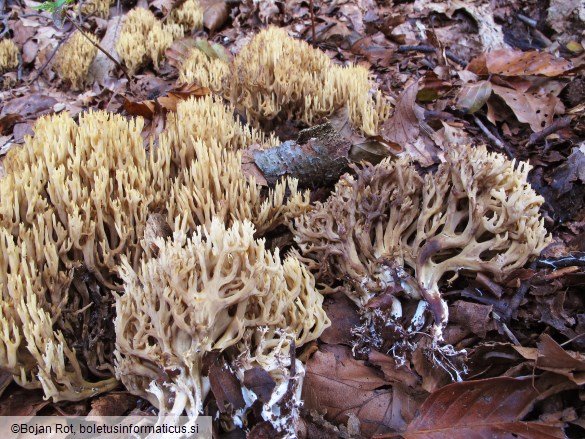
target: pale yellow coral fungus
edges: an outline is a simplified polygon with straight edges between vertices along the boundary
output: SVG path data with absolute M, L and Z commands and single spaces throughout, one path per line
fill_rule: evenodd
M 26 139 L 23 148 L 11 150 L 5 162 L 7 174 L 0 182 L 0 284 L 2 299 L 0 310 L 0 363 L 2 368 L 12 373 L 17 382 L 28 387 L 42 387 L 47 398 L 74 400 L 81 399 L 116 386 L 111 367 L 112 339 L 102 335 L 111 331 L 110 291 L 119 288 L 114 270 L 122 253 L 134 260 L 139 254 L 137 247 L 150 205 L 156 204 L 158 191 L 152 181 L 160 168 L 146 157 L 140 134 L 143 123 L 128 124 L 123 118 L 102 113 L 81 114 L 78 126 L 67 114 L 39 120 L 35 126 L 35 137 Z
M 326 116 L 343 107 L 347 107 L 350 120 L 354 127 L 369 135 L 377 135 L 380 124 L 389 116 L 390 106 L 370 81 L 367 70 L 359 66 L 342 67 L 333 65 L 327 55 L 304 42 L 290 37 L 285 30 L 271 27 L 262 31 L 251 40 L 234 59 L 232 69 L 224 94 L 235 104 L 244 110 L 250 121 L 264 122 L 277 121 L 293 118 L 310 124 L 321 117 Z
M 18 55 L 19 53 L 18 48 L 14 42 L 10 39 L 0 40 L 0 73 L 10 70 L 15 69 L 18 65 Z
M 149 56 L 153 63 L 155 69 L 159 70 L 159 64 L 163 58 L 166 50 L 171 46 L 174 40 L 183 37 L 183 28 L 176 24 L 169 24 L 163 25 L 159 22 L 155 22 L 155 23 L 148 34 L 146 42 L 149 52 Z
M 149 10 L 142 8 L 135 8 L 126 15 L 119 38 L 116 44 L 116 50 L 128 68 L 130 74 L 134 74 L 139 68 L 151 61 L 157 71 L 166 51 L 174 41 L 181 38 L 193 29 L 202 26 L 203 15 L 198 3 L 194 0 L 188 0 L 180 6 L 173 10 L 167 23 L 156 20 L 155 16 Z
M 192 30 L 200 28 L 203 26 L 203 11 L 197 0 L 187 0 L 178 7 L 172 10 L 170 17 L 170 22 L 178 24 L 184 27 L 187 34 Z
M 59 51 L 54 62 L 54 68 L 60 78 L 71 83 L 72 89 L 77 90 L 82 89 L 87 80 L 87 75 L 91 64 L 97 53 L 98 48 L 79 31 L 75 31 Z M 86 34 L 93 42 L 97 42 L 97 38 L 91 34 Z
M 82 15 L 86 16 L 93 15 L 102 18 L 109 18 L 111 0 L 83 0 L 77 7 Z
M 120 34 L 115 47 L 118 54 L 124 62 L 130 74 L 133 74 L 148 61 L 148 56 L 149 52 L 147 44 L 148 34 L 155 24 L 156 20 L 155 16 L 149 10 L 142 8 L 136 8 L 126 13 Z
M 171 189 L 171 196 L 167 204 L 168 220 L 171 224 L 174 218 L 184 212 L 186 224 L 191 230 L 197 225 L 210 225 L 213 217 L 221 218 L 228 225 L 235 220 L 251 219 L 259 232 L 263 233 L 306 211 L 309 203 L 308 194 L 303 195 L 297 191 L 296 180 L 288 179 L 277 184 L 274 190 L 263 196 L 253 180 L 248 182 L 241 169 L 241 156 L 237 150 L 253 143 L 267 143 L 261 133 L 236 120 L 230 108 L 225 106 L 218 98 L 207 96 L 199 99 L 190 99 L 179 104 L 176 113 L 169 115 L 167 130 L 161 134 L 160 144 L 169 150 L 174 168 L 180 171 Z M 290 195 L 287 202 L 285 195 L 288 191 Z M 269 142 L 276 141 L 270 137 Z
M 229 63 L 217 58 L 211 58 L 198 49 L 191 49 L 188 55 L 180 67 L 179 72 L 179 81 L 185 83 L 196 83 L 202 86 L 207 87 L 215 93 L 221 93 L 224 86 L 223 82 L 228 77 L 230 70 Z
M 29 387 L 42 387 L 47 398 L 55 400 L 77 400 L 114 387 L 112 358 L 113 344 L 112 311 L 113 293 L 122 289 L 117 271 L 122 256 L 138 270 L 141 258 L 157 252 L 151 244 L 158 235 L 145 233 L 152 215 L 162 218 L 161 229 L 177 227 L 176 233 L 192 234 L 198 226 L 211 227 L 212 217 L 226 225 L 248 220 L 258 225 L 260 234 L 307 210 L 308 198 L 296 192 L 296 182 L 283 183 L 267 196 L 262 196 L 255 184 L 246 181 L 241 171 L 237 148 L 262 137 L 235 120 L 229 109 L 218 100 L 208 97 L 184 102 L 156 147 L 147 155 L 141 136 L 143 121 L 139 118 L 132 122 L 103 112 L 81 114 L 77 125 L 67 114 L 40 119 L 35 126 L 35 137 L 26 139 L 23 148 L 11 150 L 4 162 L 7 174 L 0 183 L 0 368 L 11 373 L 19 384 Z M 286 198 L 286 185 L 291 192 Z

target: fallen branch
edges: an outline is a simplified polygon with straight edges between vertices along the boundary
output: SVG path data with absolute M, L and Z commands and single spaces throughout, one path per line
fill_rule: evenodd
M 296 141 L 287 141 L 275 147 L 268 149 L 262 149 L 254 144 L 242 153 L 242 165 L 246 174 L 255 176 L 258 183 L 274 186 L 278 180 L 285 176 L 297 178 L 300 186 L 307 187 L 329 183 L 336 182 L 343 173 L 347 171 L 349 163 L 348 154 L 352 143 L 338 134 L 329 122 L 301 131 Z M 263 176 L 266 181 L 261 181 Z
M 561 118 L 557 119 L 547 127 L 541 131 L 530 135 L 529 140 L 527 146 L 531 146 L 536 144 L 544 140 L 548 136 L 560 130 L 569 126 L 572 120 L 570 116 L 566 116 Z

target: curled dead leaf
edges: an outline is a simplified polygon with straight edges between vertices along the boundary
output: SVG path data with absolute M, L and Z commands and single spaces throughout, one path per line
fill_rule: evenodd
M 512 49 L 499 49 L 486 53 L 486 65 L 488 73 L 509 76 L 517 76 L 542 75 L 551 77 L 560 75 L 572 69 L 573 65 L 565 59 L 556 57 L 552 54 L 547 52 L 533 51 L 525 52 Z
M 492 87 L 490 81 L 480 81 L 474 84 L 467 84 L 462 87 L 458 95 L 457 102 L 457 106 L 466 112 L 471 114 L 474 113 L 484 106 L 492 92 Z

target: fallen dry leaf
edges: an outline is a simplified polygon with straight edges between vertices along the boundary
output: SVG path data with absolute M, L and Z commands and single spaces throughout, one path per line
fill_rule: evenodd
M 404 148 L 418 137 L 420 130 L 419 122 L 424 116 L 424 112 L 422 108 L 416 104 L 416 99 L 419 83 L 414 81 L 410 86 L 405 89 L 398 99 L 396 105 L 393 115 L 384 123 L 381 131 L 381 135 L 386 141 L 395 143 Z
M 53 97 L 40 94 L 26 94 L 28 95 L 13 99 L 4 105 L 0 117 L 11 113 L 20 115 L 27 118 L 37 118 L 45 114 L 53 112 L 53 107 L 58 101 Z
M 567 377 L 576 384 L 581 385 L 585 384 L 585 356 L 578 352 L 566 351 L 554 340 L 547 334 L 543 334 L 537 344 L 537 348 L 530 348 L 513 346 L 525 359 L 534 361 L 534 366 L 540 369 L 563 375 Z
M 137 102 L 133 102 L 125 98 L 124 103 L 124 108 L 130 115 L 143 117 L 146 119 L 152 119 L 156 111 L 156 105 L 154 101 L 150 100 L 143 101 Z
M 500 377 L 488 379 L 455 383 L 444 387 L 429 396 L 419 409 L 420 413 L 409 426 L 406 432 L 402 434 L 404 439 L 419 439 L 488 438 L 561 439 L 565 437 L 562 425 L 552 425 L 531 421 L 522 421 L 542 396 L 534 385 L 533 378 L 515 378 Z
M 43 391 L 35 390 L 33 391 L 22 388 L 17 388 L 5 394 L 0 402 L 0 416 L 33 416 L 50 403 L 50 401 L 43 399 Z
M 488 73 L 509 76 L 524 76 L 533 75 L 558 76 L 573 68 L 572 64 L 565 59 L 556 57 L 550 53 L 535 51 L 525 52 L 512 49 L 500 49 L 486 53 L 486 65 Z
M 118 416 L 128 411 L 136 405 L 138 397 L 134 396 L 127 392 L 112 392 L 99 397 L 91 403 L 91 409 L 87 416 Z
M 97 81 L 101 86 L 109 86 L 116 81 L 112 74 L 116 64 L 102 52 L 98 50 L 96 55 L 90 66 L 88 73 L 88 77 L 91 82 Z M 100 42 L 100 46 L 113 56 L 115 59 L 119 60 L 119 57 L 115 50 L 115 44 L 118 39 L 121 28 L 121 21 L 123 16 L 112 17 L 108 22 L 106 33 Z
M 352 329 L 361 324 L 361 322 L 357 307 L 343 292 L 331 294 L 326 296 L 323 305 L 324 310 L 331 321 L 331 326 L 324 330 L 320 338 L 324 342 L 330 344 L 344 344 L 350 346 L 354 338 L 352 334 Z
M 401 383 L 409 387 L 414 388 L 420 383 L 420 377 L 414 372 L 410 368 L 408 364 L 402 364 L 397 359 L 390 355 L 386 355 L 372 349 L 368 355 L 368 361 L 373 365 L 380 368 L 384 375 L 384 378 L 390 382 L 397 383 Z
M 474 113 L 483 107 L 492 93 L 492 86 L 490 81 L 480 81 L 474 84 L 467 84 L 463 85 L 458 95 L 457 102 L 457 106 L 467 113 Z
M 255 368 L 249 369 L 244 372 L 244 386 L 255 393 L 260 401 L 267 404 L 269 402 L 276 384 L 274 380 L 266 370 L 256 366 Z
M 480 337 L 485 338 L 488 330 L 495 329 L 489 324 L 491 320 L 492 305 L 487 305 L 479 304 L 462 300 L 458 300 L 449 307 L 449 322 L 456 323 L 461 325 Z
M 217 30 L 221 28 L 227 20 L 229 16 L 229 10 L 228 6 L 226 2 L 222 0 L 218 1 L 211 1 L 201 2 L 204 9 L 204 26 L 213 34 Z
M 15 124 L 22 122 L 23 120 L 22 116 L 19 114 L 10 113 L 0 117 L 0 135 L 5 135 L 11 133 L 13 128 Z
M 245 402 L 243 398 L 240 385 L 234 373 L 229 370 L 225 367 L 220 366 L 219 362 L 214 362 L 209 369 L 209 379 L 211 390 L 217 402 L 218 407 L 222 413 L 226 410 L 225 404 L 227 403 L 231 404 L 234 409 L 239 409 L 245 407 Z
M 406 408 L 408 404 L 404 403 L 394 411 L 394 393 L 389 384 L 376 370 L 353 358 L 350 348 L 338 345 L 323 345 L 311 358 L 307 364 L 302 397 L 305 402 L 304 406 L 308 410 L 316 410 L 321 413 L 326 412 L 325 417 L 328 421 L 338 424 L 346 424 L 350 413 L 358 417 L 361 427 L 361 434 L 368 436 L 399 430 L 404 424 L 403 413 L 407 412 Z M 409 408 L 416 404 L 412 400 Z
M 493 92 L 501 97 L 512 110 L 520 122 L 528 123 L 534 132 L 538 132 L 542 130 L 552 123 L 558 99 L 552 95 L 545 96 L 543 97 L 494 84 L 492 84 Z
M 419 136 L 421 123 L 424 123 L 424 109 L 415 103 L 419 85 L 418 81 L 409 85 L 398 98 L 394 112 L 392 116 L 384 122 L 380 135 L 387 142 L 391 144 L 396 144 L 407 154 L 423 166 L 429 166 L 435 163 L 436 152 L 430 149 L 423 139 Z

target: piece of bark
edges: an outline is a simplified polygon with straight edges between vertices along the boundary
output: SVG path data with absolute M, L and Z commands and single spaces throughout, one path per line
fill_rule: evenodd
M 300 132 L 296 141 L 287 141 L 278 146 L 264 150 L 250 147 L 243 155 L 243 163 L 251 156 L 269 186 L 274 186 L 279 179 L 286 175 L 299 179 L 299 185 L 303 187 L 321 185 L 338 181 L 339 177 L 348 170 L 348 153 L 352 142 L 340 136 L 336 130 L 328 123 L 306 129 Z M 243 171 L 248 175 L 252 174 L 248 168 Z

